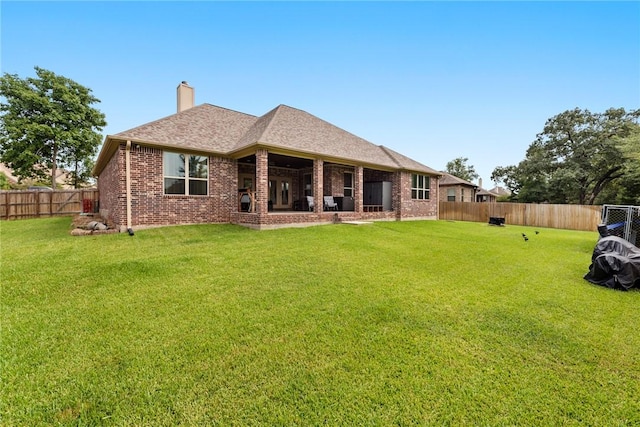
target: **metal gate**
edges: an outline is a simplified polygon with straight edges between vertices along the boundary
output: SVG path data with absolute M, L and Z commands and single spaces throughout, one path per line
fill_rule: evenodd
M 640 246 L 640 206 L 603 205 L 602 212 L 602 224 L 597 228 L 601 236 L 618 236 L 623 238 L 636 246 Z

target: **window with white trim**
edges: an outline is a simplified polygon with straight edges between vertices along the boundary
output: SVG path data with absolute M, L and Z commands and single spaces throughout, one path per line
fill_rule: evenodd
M 453 188 L 448 188 L 447 191 L 447 201 L 451 202 L 455 202 L 456 197 L 455 196 L 455 189 Z
M 353 173 L 349 172 L 345 172 L 343 176 L 344 178 L 343 194 L 345 197 L 349 197 L 353 196 Z
M 412 199 L 423 200 L 428 200 L 430 197 L 430 177 L 425 175 L 416 174 L 412 174 L 412 182 L 411 195 Z
M 208 156 L 203 156 L 163 151 L 163 158 L 164 184 L 164 194 L 169 195 L 175 194 L 188 195 L 208 195 Z

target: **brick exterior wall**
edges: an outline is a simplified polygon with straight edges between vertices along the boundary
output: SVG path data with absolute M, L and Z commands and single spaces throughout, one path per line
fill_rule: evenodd
M 209 196 L 164 195 L 163 150 L 133 145 L 130 152 L 131 158 L 131 226 L 150 226 L 201 223 L 228 223 L 231 219 L 230 214 L 237 209 L 237 165 L 234 160 L 209 156 Z M 126 227 L 126 197 L 125 148 L 124 143 L 114 155 L 100 176 L 98 185 L 100 192 L 100 211 L 108 222 L 116 227 L 122 228 Z
M 400 189 L 399 193 L 401 198 L 400 207 L 396 217 L 398 220 L 415 219 L 437 219 L 438 205 L 437 190 L 438 192 L 438 181 L 434 176 L 430 177 L 430 198 L 426 200 L 415 200 L 411 198 L 412 173 L 404 171 L 400 173 Z
M 107 223 L 110 227 L 117 228 L 126 225 L 126 200 L 124 191 L 125 187 L 124 158 L 124 145 L 121 145 L 112 157 L 100 175 L 98 182 L 98 188 L 100 197 L 99 212 L 101 216 Z
M 323 180 L 323 195 L 330 196 L 344 195 L 344 174 L 348 172 L 353 174 L 354 182 L 356 178 L 355 167 L 335 164 L 325 164 Z
M 440 193 L 439 200 L 444 202 L 448 201 L 448 192 L 451 188 L 454 190 L 455 202 L 475 202 L 475 195 L 476 193 L 472 187 L 456 184 L 458 185 L 444 185 L 440 187 Z M 464 199 L 463 196 L 463 189 L 464 191 Z
M 354 178 L 355 212 L 322 212 L 322 197 L 317 197 L 315 212 L 268 212 L 268 186 L 269 174 L 292 177 L 291 195 L 301 194 L 302 174 L 309 169 L 300 171 L 269 169 L 267 150 L 259 150 L 256 154 L 256 189 L 259 194 L 256 213 L 238 212 L 238 172 L 252 172 L 244 165 L 240 165 L 232 159 L 209 156 L 208 196 L 164 195 L 163 150 L 133 144 L 131 148 L 131 206 L 133 227 L 201 223 L 235 223 L 257 228 L 304 225 L 354 220 L 396 220 L 437 218 L 437 178 L 430 177 L 431 198 L 427 200 L 411 200 L 411 172 L 388 172 L 347 166 L 326 164 L 320 159 L 315 160 L 313 170 L 314 194 L 342 194 L 344 190 L 344 172 L 353 172 Z M 110 160 L 99 177 L 98 186 L 100 193 L 100 212 L 111 226 L 122 228 L 126 227 L 126 199 L 125 146 L 123 143 Z M 386 212 L 362 212 L 363 184 L 367 180 L 393 181 L 393 210 Z
M 231 210 L 237 209 L 237 165 L 233 160 L 209 156 L 209 196 L 164 195 L 163 152 L 157 149 L 141 147 L 131 150 L 132 225 L 165 225 L 199 223 L 229 223 Z
M 313 173 L 313 183 L 314 207 L 313 211 L 317 214 L 321 213 L 323 208 L 323 201 L 322 197 L 324 192 L 323 188 L 324 178 L 324 161 L 321 159 L 314 160 Z

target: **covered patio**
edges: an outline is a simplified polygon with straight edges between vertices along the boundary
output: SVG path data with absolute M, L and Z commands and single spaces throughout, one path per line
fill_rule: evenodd
M 397 172 L 366 168 L 361 165 L 350 165 L 336 160 L 332 161 L 319 158 L 310 158 L 259 148 L 255 153 L 244 156 L 237 159 L 237 172 L 238 198 L 237 211 L 232 214 L 232 222 L 256 228 L 271 228 L 286 225 L 305 225 L 366 219 L 395 219 L 392 189 Z M 336 205 L 329 206 L 325 204 L 324 196 L 328 196 Z M 388 196 L 383 199 L 382 194 L 384 190 Z

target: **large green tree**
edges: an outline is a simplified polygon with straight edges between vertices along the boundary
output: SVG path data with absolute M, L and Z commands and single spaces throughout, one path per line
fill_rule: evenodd
M 470 182 L 479 177 L 473 165 L 467 165 L 468 158 L 464 157 L 459 157 L 451 161 L 447 162 L 446 166 L 445 171 L 446 172 L 457 177 Z
M 100 102 L 89 89 L 72 80 L 35 66 L 36 76 L 22 79 L 16 75 L 4 73 L 0 80 L 0 160 L 8 165 L 21 180 L 29 178 L 39 180 L 50 179 L 52 188 L 56 188 L 55 180 L 57 169 L 62 167 L 71 170 L 74 187 L 78 187 L 88 177 L 87 164 L 91 162 L 96 153 L 101 140 L 100 132 L 106 123 L 104 114 L 92 106 Z
M 516 166 L 498 167 L 494 169 L 491 179 L 498 182 L 504 182 L 519 202 L 538 202 L 592 204 L 602 199 L 605 194 L 611 199 L 611 189 L 631 177 L 631 173 L 634 169 L 632 156 L 633 148 L 625 148 L 632 145 L 638 126 L 640 110 L 635 110 L 628 112 L 621 108 L 617 109 L 612 108 L 602 113 L 592 113 L 588 110 L 576 109 L 566 111 L 549 119 L 542 130 L 527 150 L 525 159 Z
M 615 139 L 625 161 L 624 162 L 623 176 L 607 187 L 596 199 L 596 203 L 611 203 L 629 205 L 640 205 L 640 125 L 636 125 L 628 137 Z

